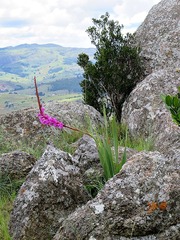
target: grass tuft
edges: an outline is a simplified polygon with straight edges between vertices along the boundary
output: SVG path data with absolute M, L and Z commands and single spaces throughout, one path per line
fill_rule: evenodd
M 18 180 L 12 180 L 8 177 L 10 176 L 0 176 L 0 239 L 5 240 L 9 240 L 11 239 L 9 234 L 8 225 L 11 209 L 12 211 L 13 202 L 15 198 L 20 187 L 24 181 L 24 179 Z
M 13 200 L 15 199 L 15 193 L 12 193 L 11 196 L 11 198 L 1 197 L 0 200 L 0 239 L 5 240 L 11 240 L 11 238 L 9 234 L 8 225 L 9 220 L 10 216 L 10 213 L 12 209 Z

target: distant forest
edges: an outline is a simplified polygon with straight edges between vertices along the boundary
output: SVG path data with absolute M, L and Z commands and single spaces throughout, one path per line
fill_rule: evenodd
M 51 82 L 49 87 L 48 90 L 51 91 L 64 90 L 68 90 L 70 92 L 74 92 L 81 93 L 81 88 L 79 84 L 82 81 L 83 77 L 77 76 L 79 77 L 69 78 L 68 79 L 66 78 L 59 80 L 57 80 L 53 82 Z

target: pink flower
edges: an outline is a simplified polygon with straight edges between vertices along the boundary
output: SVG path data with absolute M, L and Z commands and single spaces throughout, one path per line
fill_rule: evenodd
M 53 126 L 57 128 L 63 129 L 64 125 L 63 123 L 58 121 L 57 119 L 50 116 L 44 113 L 44 109 L 45 110 L 42 106 L 40 109 L 40 113 L 38 115 L 39 119 L 41 123 L 41 124 L 51 126 Z
M 68 126 L 57 120 L 57 119 L 50 116 L 44 113 L 45 109 L 42 107 L 39 96 L 38 89 L 36 81 L 36 77 L 34 77 L 34 81 L 36 93 L 37 99 L 38 104 L 40 112 L 38 115 L 39 119 L 41 123 L 41 124 L 51 126 L 53 126 L 60 129 L 67 128 L 72 130 L 75 131 L 81 132 L 86 134 L 92 137 L 89 133 L 84 132 L 76 128 Z

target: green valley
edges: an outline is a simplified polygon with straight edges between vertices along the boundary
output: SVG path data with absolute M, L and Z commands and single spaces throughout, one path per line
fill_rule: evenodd
M 0 48 L 0 114 L 26 107 L 31 107 L 34 103 L 35 93 L 34 88 L 33 77 L 36 76 L 38 82 L 40 95 L 46 101 L 56 100 L 59 101 L 81 99 L 81 89 L 79 85 L 83 78 L 82 74 L 82 70 L 77 64 L 77 57 L 81 52 L 88 54 L 92 60 L 95 52 L 95 48 L 76 48 L 64 47 L 54 44 L 46 44 L 42 45 L 36 44 L 23 44 L 18 46 L 12 47 Z

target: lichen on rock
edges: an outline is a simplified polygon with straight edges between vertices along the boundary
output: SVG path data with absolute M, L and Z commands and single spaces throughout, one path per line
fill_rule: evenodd
M 73 161 L 71 155 L 62 151 L 56 149 L 49 145 L 41 158 L 36 163 L 28 175 L 25 182 L 20 189 L 17 197 L 14 203 L 14 207 L 10 219 L 10 231 L 11 235 L 14 240 L 37 239 L 45 240 L 50 237 L 52 238 L 59 226 L 59 221 L 63 219 L 77 207 L 87 202 L 90 198 L 83 186 L 79 168 L 73 165 Z

